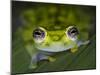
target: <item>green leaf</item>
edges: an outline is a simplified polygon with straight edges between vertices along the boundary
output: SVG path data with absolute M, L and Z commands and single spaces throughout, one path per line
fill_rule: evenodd
M 20 50 L 13 52 L 12 56 L 13 54 L 12 61 L 12 72 L 15 73 L 29 73 L 44 72 L 48 72 L 59 71 L 63 71 L 76 70 L 80 70 L 91 69 L 95 69 L 96 67 L 96 47 L 95 38 L 95 34 L 90 40 L 90 44 L 87 44 L 89 45 L 79 47 L 79 49 L 76 53 L 72 53 L 69 51 L 62 52 L 58 53 L 55 55 L 54 55 L 56 59 L 56 61 L 55 62 L 41 61 L 39 63 L 38 68 L 37 68 L 33 70 L 34 69 L 29 69 L 28 66 L 29 68 L 30 60 L 31 60 L 28 54 L 24 48 L 23 47 L 21 48 L 18 49 Z M 15 43 L 17 44 L 18 47 L 19 45 L 17 43 Z M 19 39 L 19 41 L 19 42 L 21 41 Z M 17 49 L 15 48 L 14 48 L 15 50 Z M 16 41 L 17 42 L 18 42 L 18 41 Z

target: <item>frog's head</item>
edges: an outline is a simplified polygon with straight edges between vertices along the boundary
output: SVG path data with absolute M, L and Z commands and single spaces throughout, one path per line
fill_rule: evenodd
M 56 30 L 52 31 L 52 30 L 49 31 L 42 27 L 38 27 L 33 30 L 33 36 L 34 44 L 36 47 L 37 48 L 44 51 L 55 52 L 63 51 L 70 48 L 74 45 L 75 45 L 76 41 L 78 40 L 78 36 L 79 32 L 77 28 L 74 26 L 70 26 L 62 30 L 58 30 L 60 29 Z
M 68 9 L 66 9 L 62 7 L 60 8 L 62 8 L 60 12 L 59 13 L 59 8 L 55 6 L 54 6 L 55 9 L 56 10 L 51 13 L 50 8 L 51 8 L 52 9 L 53 7 L 48 8 L 50 7 L 45 6 L 47 7 L 43 7 L 43 11 L 41 7 L 41 11 L 39 6 L 36 11 L 36 9 L 32 8 L 31 10 L 31 8 L 24 11 L 23 10 L 21 16 L 22 24 L 25 26 L 21 29 L 20 29 L 22 33 L 20 33 L 23 39 L 26 44 L 30 44 L 28 43 L 34 44 L 35 47 L 41 50 L 48 51 L 56 52 L 65 50 L 74 47 L 72 46 L 76 44 L 75 43 L 82 40 L 83 42 L 83 40 L 87 40 L 88 38 L 88 34 L 89 34 L 88 32 L 90 27 L 89 27 L 91 19 L 91 15 L 90 17 L 89 14 L 84 12 L 83 9 L 79 9 L 77 10 L 75 6 L 75 8 L 71 7 L 71 11 L 69 6 Z M 67 26 L 69 25 L 71 25 L 73 26 Z M 32 38 L 32 34 L 33 32 L 33 36 Z M 74 26 L 72 25 L 76 25 L 77 26 Z M 58 9 L 58 13 L 57 11 Z M 38 24 L 38 28 L 37 26 Z

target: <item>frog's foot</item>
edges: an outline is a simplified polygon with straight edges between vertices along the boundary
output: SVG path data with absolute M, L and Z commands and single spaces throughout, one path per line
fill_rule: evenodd
M 29 66 L 30 69 L 34 69 L 37 68 L 37 55 L 33 55 Z
M 51 62 L 57 61 L 56 60 L 54 57 L 48 56 L 48 60 Z
M 73 53 L 74 53 L 79 49 L 77 48 L 72 48 L 71 51 Z
M 90 41 L 89 40 L 84 42 L 80 41 L 79 41 L 77 45 L 75 45 L 72 49 L 71 47 L 71 52 L 74 53 L 77 51 L 79 46 L 82 45 L 87 45 Z
M 37 55 L 38 61 L 43 60 L 49 60 L 50 62 L 54 62 L 56 59 L 55 58 L 48 55 L 47 55 L 40 53 Z
M 77 46 L 86 45 L 90 43 L 90 40 L 88 40 L 84 42 L 80 41 L 77 43 L 79 45 Z
M 90 43 L 90 40 L 86 40 L 88 41 L 83 42 L 83 45 L 86 45 Z
M 29 68 L 32 69 L 36 69 L 37 68 L 37 64 L 30 64 Z

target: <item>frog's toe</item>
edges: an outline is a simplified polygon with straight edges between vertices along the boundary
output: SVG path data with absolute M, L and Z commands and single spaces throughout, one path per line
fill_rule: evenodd
M 57 60 L 53 57 L 49 56 L 48 59 L 50 62 L 53 62 Z
M 36 69 L 37 67 L 37 65 L 36 64 L 32 64 L 28 67 L 31 69 Z
M 79 49 L 75 48 L 72 48 L 71 51 L 73 53 L 74 53 Z
M 84 42 L 83 45 L 86 45 L 90 43 L 90 40 L 88 40 Z

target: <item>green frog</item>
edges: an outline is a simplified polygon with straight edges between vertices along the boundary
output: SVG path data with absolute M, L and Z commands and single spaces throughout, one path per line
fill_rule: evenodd
M 27 11 L 29 12 L 22 13 L 22 15 L 25 14 L 24 17 L 24 19 L 25 17 L 27 22 L 24 23 L 27 25 L 22 28 L 24 29 L 19 28 L 20 32 L 21 31 L 20 33 L 25 44 L 25 47 L 27 51 L 31 57 L 30 68 L 33 69 L 37 68 L 38 64 L 37 63 L 41 60 L 49 60 L 51 62 L 56 61 L 54 60 L 58 61 L 56 59 L 52 57 L 52 55 L 58 52 L 61 52 L 65 51 L 70 50 L 70 52 L 75 53 L 77 50 L 78 52 L 78 47 L 80 47 L 82 45 L 87 45 L 89 42 L 89 40 L 81 40 L 81 36 L 80 38 L 81 32 L 78 26 L 79 25 L 74 25 L 74 23 L 70 25 L 59 25 L 59 22 L 57 26 L 57 22 L 52 25 L 52 23 L 55 21 L 51 22 L 51 24 L 47 21 L 46 21 L 45 17 L 41 18 L 43 19 L 40 23 L 39 21 L 40 24 L 35 24 L 36 21 L 33 16 L 35 16 L 33 11 Z M 69 15 L 66 19 L 68 24 L 68 21 L 73 22 L 74 20 L 73 16 L 75 17 L 71 11 Z M 55 14 L 56 11 L 52 11 L 54 10 L 51 11 Z M 62 20 L 61 16 L 59 17 L 57 18 L 60 18 Z M 56 17 L 52 17 L 52 21 L 54 18 Z M 26 18 L 25 16 L 26 14 Z M 46 23 L 48 22 L 48 24 Z
M 31 34 L 31 37 L 33 41 L 30 42 L 25 45 L 27 46 L 25 46 L 32 59 L 31 60 L 30 68 L 34 68 L 33 69 L 37 67 L 37 65 L 38 61 L 43 60 L 48 60 L 52 62 L 55 61 L 55 58 L 51 57 L 54 53 L 59 52 L 60 52 L 64 51 L 69 50 L 73 53 L 75 53 L 78 49 L 79 46 L 88 44 L 89 42 L 89 40 L 85 41 L 81 41 L 79 36 L 79 34 L 80 36 L 79 31 L 76 26 L 70 26 L 62 30 L 59 30 L 49 31 L 42 27 L 37 27 L 32 29 L 32 30 L 24 32 L 23 35 L 24 40 L 26 40 L 30 41 L 24 37 L 26 37 L 25 35 Z

